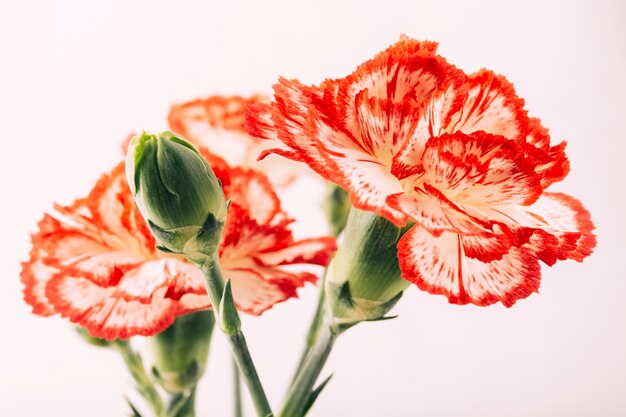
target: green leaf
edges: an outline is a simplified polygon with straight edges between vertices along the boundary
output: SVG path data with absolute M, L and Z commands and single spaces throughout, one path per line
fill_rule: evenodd
M 331 374 L 311 392 L 308 399 L 303 411 L 303 416 L 305 416 L 308 412 L 322 391 L 326 386 L 333 376 L 335 374 Z
M 126 399 L 127 403 L 131 409 L 131 413 L 130 416 L 133 417 L 142 417 L 142 416 L 137 409 L 132 403 L 129 399 Z
M 366 321 L 373 322 L 382 321 L 386 321 L 394 319 L 398 317 L 398 315 L 394 315 L 392 316 L 386 316 L 378 318 L 368 320 Z
M 239 333 L 241 328 L 241 323 L 234 301 L 232 293 L 231 281 L 229 279 L 225 285 L 219 310 L 220 311 L 219 318 L 222 329 L 226 334 L 231 335 Z

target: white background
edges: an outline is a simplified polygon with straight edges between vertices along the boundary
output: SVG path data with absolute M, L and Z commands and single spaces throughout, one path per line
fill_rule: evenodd
M 316 83 L 327 77 L 343 76 L 406 33 L 415 38 L 441 41 L 440 54 L 469 73 L 484 66 L 506 75 L 515 85 L 533 115 L 540 116 L 556 140 L 567 139 L 572 171 L 567 179 L 553 188 L 579 197 L 593 214 L 599 241 L 596 253 L 583 263 L 565 262 L 544 270 L 541 292 L 509 309 L 450 306 L 445 300 L 410 288 L 395 311 L 401 317 L 390 322 L 361 325 L 342 336 L 325 370 L 337 373 L 310 416 L 410 417 L 417 416 L 626 416 L 626 362 L 625 197 L 626 41 L 624 1 L 472 2 L 467 1 L 303 2 L 177 2 L 176 7 L 159 2 L 3 1 L 0 6 L 0 160 L 1 201 L 0 234 L 0 416 L 122 416 L 128 413 L 122 397 L 131 390 L 128 376 L 115 354 L 85 346 L 63 320 L 34 317 L 21 299 L 18 264 L 28 256 L 30 230 L 53 201 L 65 203 L 88 192 L 100 173 L 111 168 L 120 158 L 119 142 L 131 131 L 164 129 L 170 104 L 213 94 L 267 92 L 279 75 Z M 298 353 L 315 298 L 315 289 L 308 287 L 300 299 L 278 306 L 259 319 L 247 318 L 243 325 L 272 403 L 279 403 Z M 200 389 L 199 416 L 226 416 L 230 414 L 229 361 L 225 344 L 218 333 L 214 339 L 208 376 Z M 320 229 L 320 216 L 308 229 Z

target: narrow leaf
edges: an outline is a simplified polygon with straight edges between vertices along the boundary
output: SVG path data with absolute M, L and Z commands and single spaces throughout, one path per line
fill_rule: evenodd
M 131 412 L 130 417 L 142 417 L 142 416 L 137 409 L 129 399 L 126 399 L 127 403 L 131 409 Z
M 303 416 L 305 416 L 308 412 L 322 391 L 331 379 L 332 378 L 334 374 L 331 374 L 311 392 L 308 399 L 303 412 Z
M 219 314 L 222 328 L 225 333 L 230 335 L 238 333 L 241 328 L 241 323 L 234 301 L 232 293 L 231 281 L 229 279 L 225 285 L 223 294 L 219 309 L 221 314 Z

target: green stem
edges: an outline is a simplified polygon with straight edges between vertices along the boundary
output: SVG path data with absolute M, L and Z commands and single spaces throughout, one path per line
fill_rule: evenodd
M 324 280 L 321 281 L 320 286 L 319 297 L 315 313 L 311 322 L 305 341 L 305 346 L 302 353 L 295 373 L 292 379 L 291 385 L 293 385 L 302 368 L 307 357 L 312 347 L 315 345 L 324 313 L 324 308 L 325 304 L 324 299 Z
M 338 334 L 331 330 L 330 326 L 325 323 L 320 327 L 314 346 L 310 350 L 288 394 L 279 417 L 301 417 L 308 405 L 309 400 L 315 384 L 329 356 Z
M 242 399 L 241 388 L 241 383 L 240 372 L 236 361 L 233 356 L 233 386 L 234 408 L 234 417 L 243 417 Z
M 171 398 L 166 417 L 195 417 L 195 404 L 196 390 L 197 386 L 195 386 L 188 391 L 189 392 L 176 394 Z
M 118 340 L 112 343 L 112 347 L 119 352 L 136 384 L 138 390 L 150 405 L 156 416 L 162 416 L 164 409 L 162 399 L 153 382 L 146 373 L 143 362 L 139 354 L 133 350 L 128 341 Z
M 266 396 L 259 377 L 249 352 L 243 332 L 239 331 L 232 334 L 226 334 L 231 347 L 232 354 L 238 366 L 250 393 L 258 416 L 263 417 L 274 416 Z M 219 315 L 221 299 L 224 289 L 224 281 L 220 267 L 216 260 L 210 260 L 201 266 L 204 275 L 207 291 L 215 313 L 218 323 L 222 323 L 221 318 Z

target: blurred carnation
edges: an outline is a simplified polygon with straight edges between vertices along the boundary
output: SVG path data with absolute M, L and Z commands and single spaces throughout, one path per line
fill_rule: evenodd
M 39 229 L 32 237 L 32 248 L 29 261 L 23 263 L 21 278 L 25 286 L 24 297 L 35 314 L 46 316 L 58 314 L 86 328 L 91 335 L 106 339 L 127 338 L 137 335 L 151 336 L 167 328 L 176 317 L 190 312 L 210 308 L 201 271 L 180 256 L 161 252 L 155 249 L 155 242 L 136 206 L 126 181 L 123 163 L 114 169 L 101 177 L 87 198 L 77 200 L 70 206 L 55 205 L 55 213 L 45 215 L 38 225 Z M 290 230 L 291 219 L 283 212 L 278 198 L 264 175 L 249 168 L 233 168 L 220 158 L 201 149 L 222 184 L 226 197 L 231 201 L 219 254 L 219 261 L 225 276 L 231 280 L 236 304 L 241 311 L 257 316 L 277 303 L 297 296 L 296 290 L 307 282 L 315 282 L 317 278 L 310 265 L 327 265 L 335 248 L 334 238 L 294 239 Z
M 213 96 L 203 99 L 197 99 L 181 104 L 174 105 L 171 109 L 168 118 L 170 129 L 180 134 L 196 146 L 206 148 L 213 154 L 222 158 L 232 166 L 249 167 L 261 171 L 267 175 L 274 186 L 281 188 L 291 185 L 299 175 L 311 175 L 310 170 L 304 169 L 302 165 L 279 158 L 268 158 L 262 161 L 258 161 L 259 156 L 264 150 L 280 145 L 279 141 L 270 141 L 247 134 L 244 130 L 244 116 L 249 105 L 261 103 L 269 103 L 269 98 L 261 95 L 256 95 L 247 98 L 236 96 Z

